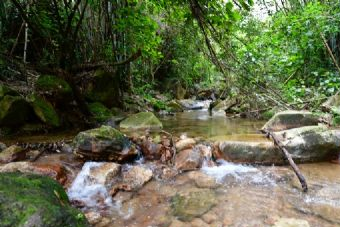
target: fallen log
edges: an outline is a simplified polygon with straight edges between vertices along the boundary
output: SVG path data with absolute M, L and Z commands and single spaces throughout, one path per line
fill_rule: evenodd
M 266 133 L 268 138 L 272 138 L 274 142 L 274 143 L 283 153 L 287 159 L 290 165 L 293 169 L 301 184 L 304 193 L 308 191 L 308 186 L 305 178 L 298 167 L 293 160 L 291 155 L 278 138 L 271 132 L 267 131 Z

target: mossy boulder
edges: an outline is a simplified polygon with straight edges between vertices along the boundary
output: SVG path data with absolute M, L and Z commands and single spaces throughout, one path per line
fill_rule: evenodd
M 110 107 L 116 106 L 116 107 L 120 106 L 119 104 L 121 99 L 120 95 L 119 78 L 114 75 L 114 73 L 112 73 L 102 70 L 97 70 L 94 74 L 93 80 L 85 84 L 85 95 L 86 99 L 90 102 L 99 102 L 104 104 L 105 106 Z
M 315 114 L 311 112 L 306 111 L 302 111 L 286 110 L 288 111 L 283 111 L 276 114 L 263 126 L 261 130 L 264 131 L 280 131 L 295 128 L 306 126 L 313 126 L 318 125 L 319 121 L 319 117 Z
M 80 157 L 87 160 L 97 160 L 106 161 L 123 162 L 127 161 L 132 160 L 137 157 L 137 152 L 128 138 L 119 131 L 109 126 L 100 126 L 102 127 L 81 132 L 76 136 L 74 140 L 75 148 L 75 154 Z
M 0 100 L 2 100 L 6 95 L 13 96 L 19 96 L 19 93 L 16 91 L 12 89 L 7 86 L 3 85 L 0 84 Z
M 93 103 L 88 104 L 89 109 L 93 116 L 95 120 L 99 122 L 103 122 L 107 120 L 113 116 L 111 110 L 106 107 L 101 103 L 97 102 Z
M 58 127 L 60 126 L 60 121 L 59 117 L 51 103 L 44 99 L 36 95 L 32 95 L 28 97 L 28 100 L 34 111 L 36 115 L 40 120 L 46 124 L 51 126 Z
M 176 112 L 183 112 L 184 110 L 181 104 L 180 104 L 175 100 L 171 101 L 168 105 L 168 107 L 171 111 Z
M 178 217 L 179 220 L 184 221 L 190 221 L 196 217 L 198 217 L 209 211 L 213 206 L 217 204 L 217 200 L 216 195 L 212 190 L 208 189 L 192 189 L 190 190 L 186 190 L 182 192 L 177 193 L 171 200 L 171 204 L 172 212 L 174 216 Z
M 9 126 L 7 127 L 18 126 L 24 124 L 29 117 L 31 112 L 31 109 L 29 105 L 25 99 L 19 96 L 10 96 L 6 95 L 0 102 L 0 126 Z
M 134 114 L 124 120 L 120 123 L 120 128 L 123 129 L 131 129 L 135 130 L 142 129 L 153 129 L 158 130 L 156 129 L 161 129 L 163 126 L 160 120 L 151 112 L 139 112 L 141 113 Z
M 64 101 L 71 100 L 72 94 L 72 89 L 68 83 L 60 77 L 48 75 L 43 75 L 38 78 L 38 79 L 35 86 L 37 91 L 38 92 L 43 95 L 47 96 L 51 99 L 55 100 L 56 101 Z
M 66 193 L 61 185 L 55 181 L 47 177 L 29 174 L 17 173 L 0 173 L 0 227 L 57 227 L 88 227 L 89 225 L 84 215 L 75 208 L 71 207 Z

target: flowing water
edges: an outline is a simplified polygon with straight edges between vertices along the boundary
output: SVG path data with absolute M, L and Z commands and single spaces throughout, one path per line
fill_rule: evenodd
M 290 167 L 240 165 L 221 160 L 213 167 L 205 166 L 200 170 L 182 173 L 174 178 L 167 180 L 154 178 L 137 192 L 119 192 L 112 198 L 107 194 L 110 189 L 94 182 L 88 177 L 90 168 L 102 165 L 102 163 L 89 162 L 84 165 L 68 190 L 69 197 L 73 200 L 79 200 L 85 203 L 84 212 L 94 212 L 101 215 L 95 227 L 208 227 L 306 227 L 340 227 L 340 165 L 332 163 L 320 163 L 299 165 L 309 184 L 309 193 L 301 192 L 300 185 Z M 184 135 L 212 140 L 230 139 L 245 140 L 253 140 L 264 139 L 261 135 L 256 134 L 264 122 L 239 119 L 229 119 L 223 114 L 215 114 L 211 116 L 206 110 L 179 113 L 174 116 L 166 116 L 161 119 L 166 130 L 178 136 Z M 176 210 L 174 200 L 177 195 L 185 195 L 189 200 L 181 211 L 194 213 L 205 203 L 213 203 L 205 211 L 194 218 L 184 220 Z M 280 218 L 299 219 L 307 221 L 310 225 L 280 225 L 276 223 Z M 144 165 L 154 170 L 153 163 L 144 163 L 141 159 L 138 163 L 126 164 L 122 168 L 128 168 L 132 165 Z M 190 199 L 196 193 L 201 193 L 212 201 L 206 201 L 201 198 Z
M 97 187 L 102 197 L 101 201 L 106 201 L 106 208 L 98 208 L 91 199 L 88 206 L 83 209 L 87 212 L 92 211 L 102 213 L 101 221 L 95 226 L 122 227 L 239 227 L 336 227 L 340 226 L 340 164 L 328 163 L 307 164 L 299 165 L 306 178 L 310 189 L 308 193 L 303 193 L 293 171 L 289 167 L 240 165 L 220 160 L 212 167 L 205 166 L 201 169 L 196 171 L 183 173 L 170 180 L 153 179 L 137 192 L 120 192 L 114 197 L 107 200 L 105 188 L 86 181 L 88 167 L 97 164 L 90 163 L 85 165 L 69 192 L 71 198 L 88 200 L 93 194 L 93 189 Z M 166 130 L 178 136 L 184 134 L 190 137 L 200 137 L 213 140 L 220 139 L 240 139 L 251 140 L 263 139 L 261 135 L 255 135 L 264 122 L 238 119 L 228 119 L 220 114 L 211 116 L 205 111 L 192 111 L 162 118 L 163 123 Z M 214 203 L 208 210 L 192 219 L 183 220 L 175 210 L 173 198 L 179 194 L 184 194 L 186 198 L 190 198 L 190 194 L 185 193 L 196 192 L 213 193 Z M 187 209 L 195 213 L 201 203 L 210 201 L 197 202 L 189 200 Z M 300 225 L 279 225 L 278 220 L 294 221 L 294 219 L 301 219 Z

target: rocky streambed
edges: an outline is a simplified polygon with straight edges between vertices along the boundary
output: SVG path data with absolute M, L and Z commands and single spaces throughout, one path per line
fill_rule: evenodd
M 132 118 L 145 128 L 150 128 L 149 132 L 136 130 L 136 123 L 131 123 L 131 119 L 124 122 L 124 134 L 114 128 L 107 126 L 79 133 L 65 149 L 59 149 L 59 153 L 26 152 L 19 147 L 11 147 L 0 153 L 1 161 L 0 172 L 20 172 L 29 179 L 31 173 L 50 177 L 54 179 L 64 186 L 68 199 L 64 198 L 63 192 L 58 189 L 50 189 L 50 196 L 58 214 L 62 213 L 54 223 L 43 222 L 46 210 L 29 206 L 31 211 L 21 218 L 22 223 L 10 219 L 0 222 L 0 226 L 77 226 L 116 227 L 120 226 L 199 227 L 209 226 L 224 227 L 294 227 L 321 226 L 328 227 L 339 226 L 340 198 L 340 166 L 337 162 L 340 145 L 340 137 L 337 130 L 318 125 L 318 121 L 307 113 L 287 112 L 280 115 L 266 125 L 279 136 L 297 161 L 304 164 L 299 165 L 309 184 L 309 193 L 303 193 L 295 176 L 274 144 L 259 132 L 264 122 L 235 119 L 231 120 L 221 115 L 210 115 L 203 111 L 181 112 L 173 117 L 163 117 L 160 121 L 150 114 L 137 115 Z M 0 199 L 7 205 L 16 201 L 5 199 L 10 195 L 0 187 Z M 84 215 L 73 212 L 74 207 L 80 209 Z M 299 120 L 285 122 L 292 117 Z M 165 131 L 159 131 L 163 124 Z M 18 188 L 23 184 L 19 181 Z

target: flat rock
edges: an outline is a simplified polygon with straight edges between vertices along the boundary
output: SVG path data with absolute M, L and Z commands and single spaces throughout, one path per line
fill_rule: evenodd
M 142 166 L 133 166 L 125 172 L 123 172 L 122 177 L 122 182 L 119 187 L 121 189 L 125 191 L 135 191 L 139 189 L 145 184 L 151 180 L 153 176 L 153 174 L 152 170 Z
M 144 129 L 155 129 L 153 130 L 161 129 L 163 126 L 160 120 L 151 112 L 141 112 L 130 116 L 124 120 L 120 123 L 120 128 L 123 129 L 137 130 Z
M 273 132 L 285 130 L 293 128 L 297 128 L 305 126 L 313 126 L 318 125 L 319 119 L 318 121 L 318 117 L 314 114 L 310 112 L 304 111 L 297 111 L 290 110 L 286 111 L 283 111 L 276 114 L 263 126 L 261 130 L 264 131 L 275 131 Z

